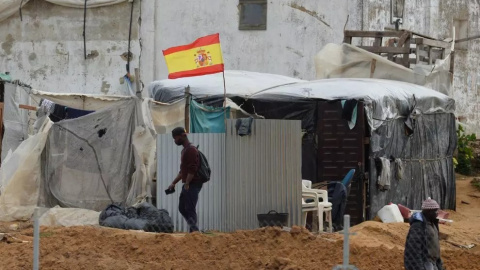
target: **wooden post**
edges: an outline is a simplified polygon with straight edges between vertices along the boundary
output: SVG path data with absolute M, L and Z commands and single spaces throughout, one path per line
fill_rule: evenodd
M 135 68 L 134 70 L 135 74 L 136 92 L 136 94 L 138 98 L 142 98 L 142 90 L 139 88 L 141 87 L 140 82 L 140 73 L 139 68 Z
M 371 69 L 370 78 L 374 78 L 373 77 L 376 67 L 376 59 L 372 59 L 371 64 Z
M 410 58 L 409 60 L 410 52 L 410 46 L 412 38 L 412 34 L 410 32 L 406 32 L 407 35 L 403 44 L 402 45 L 407 48 L 408 53 L 403 54 L 403 65 L 408 68 L 410 68 Z M 404 37 L 402 36 L 400 40 L 401 41 L 403 41 Z
M 4 103 L 2 102 L 0 102 L 0 154 L 2 149 L 3 135 L 3 117 Z M 2 161 L 1 159 L 0 161 Z
M 190 97 L 191 99 L 190 90 L 190 86 L 187 86 L 185 89 L 185 128 L 187 133 L 191 132 L 190 131 L 190 111 L 189 113 L 190 105 Z
M 453 85 L 454 73 L 454 69 L 455 55 L 455 51 L 451 51 L 450 66 L 450 70 L 451 82 Z

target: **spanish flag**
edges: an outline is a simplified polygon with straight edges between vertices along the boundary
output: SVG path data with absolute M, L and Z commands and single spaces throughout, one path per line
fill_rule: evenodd
M 219 34 L 215 34 L 199 38 L 192 43 L 191 44 L 173 47 L 163 51 L 169 74 L 168 79 L 174 79 L 184 77 L 188 77 L 204 75 L 222 72 L 224 71 L 224 65 L 220 43 Z

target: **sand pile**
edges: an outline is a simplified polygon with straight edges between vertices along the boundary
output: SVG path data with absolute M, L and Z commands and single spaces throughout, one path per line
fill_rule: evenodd
M 294 227 L 290 233 L 274 228 L 260 229 L 252 231 L 242 231 L 226 234 L 221 233 L 203 234 L 178 234 L 170 235 L 118 230 L 114 229 L 93 227 L 73 227 L 69 228 L 41 228 L 41 268 L 47 269 L 220 269 L 329 269 L 342 262 L 343 236 L 338 234 L 313 235 L 304 229 Z M 458 212 L 451 212 L 450 218 L 456 221 L 451 225 L 441 225 L 442 239 L 441 243 L 442 255 L 447 269 L 480 269 L 480 225 L 480 198 L 468 196 L 476 192 L 469 184 L 469 179 L 458 181 L 457 190 Z M 409 224 L 386 224 L 370 221 L 351 228 L 357 234 L 351 238 L 351 263 L 362 269 L 403 269 L 403 249 L 406 236 L 409 228 Z M 33 230 L 30 224 L 22 224 L 17 228 L 10 229 L 10 224 L 0 224 L 0 232 L 6 233 L 11 240 L 13 236 L 21 241 L 10 241 L 0 240 L 0 269 L 32 269 L 32 242 Z M 474 244 L 475 248 L 467 249 L 456 246 Z M 470 204 L 461 203 L 462 199 Z

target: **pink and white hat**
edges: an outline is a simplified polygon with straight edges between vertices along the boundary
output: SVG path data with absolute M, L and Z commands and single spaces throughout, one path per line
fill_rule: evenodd
M 434 200 L 429 197 L 422 203 L 422 210 L 435 210 L 440 209 L 440 207 L 438 203 Z

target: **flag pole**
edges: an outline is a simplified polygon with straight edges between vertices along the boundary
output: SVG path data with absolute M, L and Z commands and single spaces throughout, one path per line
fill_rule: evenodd
M 225 130 L 226 133 L 227 124 L 226 122 L 227 117 L 227 113 L 226 109 L 227 105 L 226 90 L 225 73 L 226 72 L 222 71 L 223 78 L 224 92 L 224 116 Z

